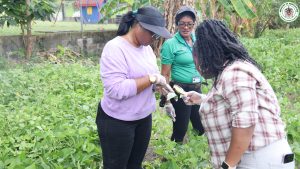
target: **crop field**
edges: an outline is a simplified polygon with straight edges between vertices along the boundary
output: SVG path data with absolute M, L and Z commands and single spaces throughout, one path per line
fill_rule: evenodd
M 85 58 L 65 60 L 56 64 L 48 60 L 38 61 L 34 60 L 23 62 L 13 62 L 0 56 L 0 169 L 74 169 L 101 168 L 102 159 L 95 121 L 97 103 L 102 95 L 102 85 L 100 79 L 98 62 Z M 300 29 L 268 31 L 258 39 L 241 38 L 249 53 L 263 66 L 263 72 L 272 86 L 277 96 L 281 106 L 282 117 L 285 123 L 289 142 L 296 156 L 296 168 L 300 168 L 300 35 Z M 196 136 L 192 130 L 188 131 L 185 144 L 179 145 L 169 140 L 172 130 L 172 124 L 170 119 L 158 109 L 153 115 L 153 130 L 148 152 L 143 165 L 147 169 L 210 169 L 210 154 L 205 136 Z M 209 86 L 205 86 L 204 91 L 208 90 Z

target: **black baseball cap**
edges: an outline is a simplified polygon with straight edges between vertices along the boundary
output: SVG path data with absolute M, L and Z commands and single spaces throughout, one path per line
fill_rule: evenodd
M 196 18 L 196 13 L 194 9 L 188 6 L 182 6 L 182 8 L 181 6 L 177 12 L 176 11 L 175 19 L 175 23 L 177 24 L 180 18 L 180 15 L 181 17 L 183 13 L 187 13 L 186 12 L 191 14 L 194 19 Z
M 166 22 L 163 16 L 159 11 L 159 10 L 151 6 L 146 7 L 140 8 L 139 8 L 136 13 L 135 16 L 136 19 L 142 27 L 162 37 L 166 38 L 170 38 L 172 37 L 169 31 L 165 28 L 166 24 Z

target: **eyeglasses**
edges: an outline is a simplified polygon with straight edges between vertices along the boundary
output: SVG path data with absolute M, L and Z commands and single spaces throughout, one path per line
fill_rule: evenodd
M 157 34 L 151 31 L 146 29 L 140 25 L 141 28 L 145 31 L 150 32 L 152 39 L 157 40 L 160 38 L 160 35 Z
M 160 35 L 153 33 L 153 35 L 151 37 L 156 40 L 158 40 L 160 37 Z
M 193 22 L 186 22 L 188 23 L 182 22 L 178 22 L 178 26 L 182 28 L 188 27 L 189 28 L 193 28 L 194 24 Z

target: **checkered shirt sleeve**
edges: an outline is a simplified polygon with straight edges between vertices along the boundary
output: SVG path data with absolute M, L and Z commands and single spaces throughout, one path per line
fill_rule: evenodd
M 249 72 L 239 68 L 238 66 L 234 68 L 230 69 L 224 74 L 220 80 L 220 83 L 222 87 L 222 94 L 226 102 L 230 107 L 229 109 L 231 114 L 232 120 L 232 127 L 242 128 L 246 128 L 255 125 L 258 120 L 258 101 L 256 93 L 256 85 L 257 81 Z

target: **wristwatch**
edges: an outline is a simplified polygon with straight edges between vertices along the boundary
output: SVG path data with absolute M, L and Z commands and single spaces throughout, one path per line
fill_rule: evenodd
M 224 169 L 236 169 L 236 165 L 235 167 L 230 167 L 224 160 L 222 164 L 221 163 L 221 168 Z
M 154 84 L 156 80 L 156 76 L 152 75 L 149 75 L 149 80 L 151 84 Z

